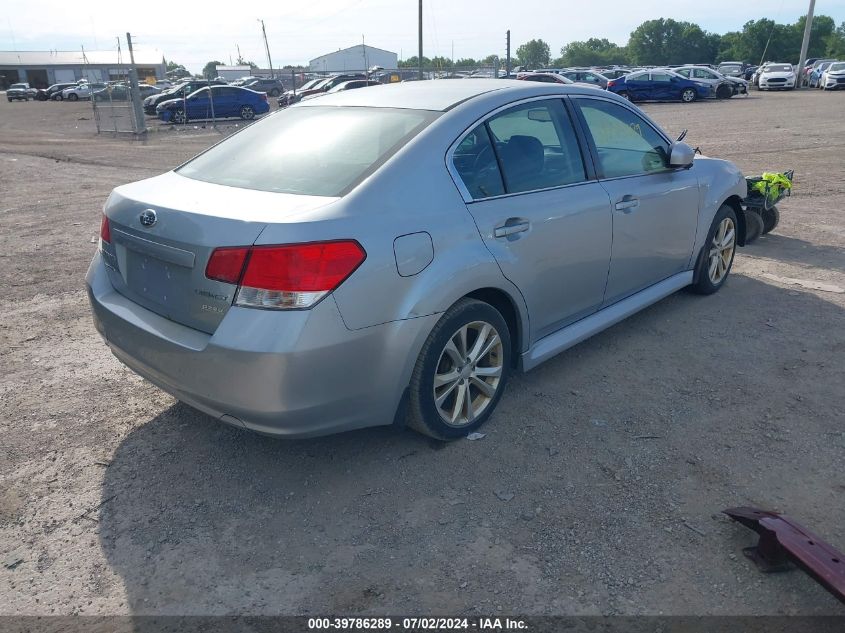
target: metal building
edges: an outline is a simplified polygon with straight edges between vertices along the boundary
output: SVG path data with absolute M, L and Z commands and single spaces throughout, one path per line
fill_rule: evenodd
M 389 69 L 395 69 L 398 65 L 398 57 L 396 53 L 362 44 L 326 54 L 311 60 L 309 64 L 310 72 L 332 72 L 363 71 L 376 66 Z
M 129 52 L 124 50 L 120 55 L 116 50 L 106 51 L 84 51 L 0 51 L 0 89 L 5 89 L 13 83 L 27 83 L 36 88 L 45 88 L 54 83 L 74 82 L 83 78 L 93 82 L 103 82 L 126 78 L 129 67 Z M 134 55 L 140 81 L 161 79 L 165 79 L 166 64 L 162 52 L 154 49 L 135 49 Z

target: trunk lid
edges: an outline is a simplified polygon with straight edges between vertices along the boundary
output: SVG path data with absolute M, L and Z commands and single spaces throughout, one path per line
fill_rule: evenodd
M 170 172 L 157 177 L 116 188 L 107 202 L 105 212 L 110 224 L 111 244 L 104 245 L 104 259 L 108 266 L 110 280 L 117 291 L 134 302 L 173 321 L 212 334 L 231 306 L 238 286 L 206 278 L 205 269 L 211 253 L 218 247 L 252 245 L 269 223 L 286 223 L 295 222 L 337 199 L 248 190 L 198 181 Z

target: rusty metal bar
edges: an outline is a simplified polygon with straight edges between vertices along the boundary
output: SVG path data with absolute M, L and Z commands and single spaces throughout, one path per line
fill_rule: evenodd
M 780 514 L 751 507 L 739 507 L 723 510 L 725 514 L 758 534 L 760 536 L 757 546 L 743 549 L 744 554 L 756 563 L 762 572 L 774 572 L 785 571 L 791 568 L 790 562 L 798 566 L 840 601 L 845 603 L 845 555 L 793 520 Z

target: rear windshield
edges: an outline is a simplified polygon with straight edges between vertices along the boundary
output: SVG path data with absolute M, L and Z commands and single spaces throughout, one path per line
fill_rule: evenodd
M 229 186 L 266 191 L 321 196 L 342 196 L 372 172 L 439 115 L 433 111 L 383 108 L 314 106 L 310 107 L 291 107 L 250 126 L 187 163 L 177 170 L 181 175 L 194 179 Z

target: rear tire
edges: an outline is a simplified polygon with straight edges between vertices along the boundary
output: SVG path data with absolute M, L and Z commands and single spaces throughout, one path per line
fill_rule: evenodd
M 779 223 L 780 217 L 779 211 L 776 206 L 762 212 L 763 229 L 762 234 L 767 234 L 776 228 Z
M 705 295 L 712 294 L 718 291 L 725 282 L 730 272 L 735 254 L 738 235 L 738 224 L 736 214 L 733 208 L 724 204 L 717 212 L 699 256 L 696 273 L 696 282 L 690 286 L 690 290 L 695 293 Z
M 625 99 L 629 101 L 632 101 L 631 97 L 627 91 L 619 91 L 621 92 L 617 93 L 618 95 Z
M 255 112 L 251 105 L 243 105 L 240 110 L 240 117 L 244 120 L 252 120 L 255 116 Z
M 507 324 L 501 314 L 489 304 L 464 297 L 444 313 L 433 329 L 422 348 L 414 369 L 409 389 L 408 425 L 419 432 L 436 439 L 449 441 L 463 437 L 480 427 L 492 414 L 502 395 L 509 375 L 511 358 L 511 339 Z
M 746 225 L 745 244 L 748 245 L 752 243 L 763 234 L 764 224 L 763 220 L 760 214 L 754 211 L 744 211 Z

